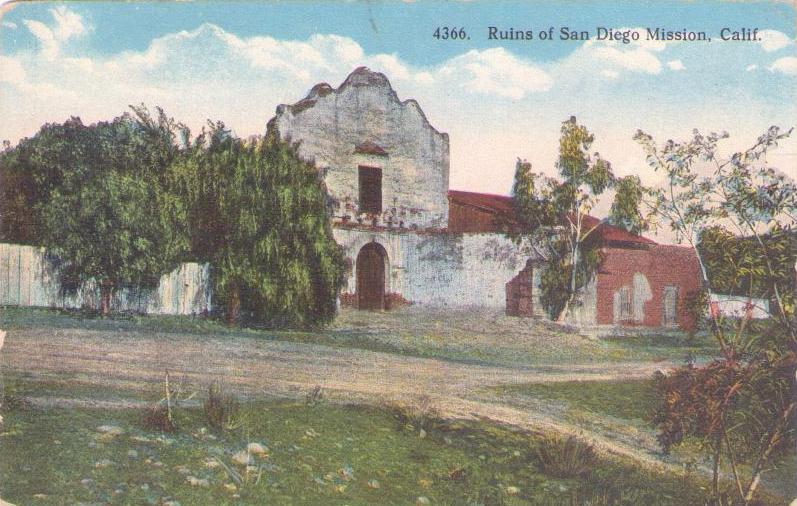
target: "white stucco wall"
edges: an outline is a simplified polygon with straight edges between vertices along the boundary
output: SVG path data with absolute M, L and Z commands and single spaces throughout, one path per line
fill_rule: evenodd
M 336 90 L 324 83 L 314 87 L 306 98 L 293 105 L 280 105 L 268 128 L 283 139 L 298 142 L 300 156 L 315 163 L 323 172 L 327 190 L 333 203 L 333 214 L 337 220 L 347 215 L 355 222 L 359 215 L 358 165 L 365 165 L 382 168 L 382 215 L 378 217 L 378 224 L 403 222 L 406 228 L 446 228 L 448 219 L 449 149 L 448 135 L 437 131 L 428 121 L 415 100 L 401 101 L 384 75 L 361 68 L 356 70 Z M 375 143 L 387 152 L 387 156 L 355 153 L 355 147 L 366 142 Z
M 517 246 L 500 234 L 471 234 L 415 233 L 411 231 L 381 231 L 335 227 L 333 231 L 336 241 L 343 246 L 353 266 L 344 291 L 354 294 L 356 290 L 356 259 L 361 247 L 370 242 L 377 242 L 383 246 L 388 256 L 388 269 L 386 273 L 386 291 L 399 294 L 413 303 L 431 306 L 475 306 L 505 308 L 505 284 L 523 268 L 530 254 L 529 248 Z

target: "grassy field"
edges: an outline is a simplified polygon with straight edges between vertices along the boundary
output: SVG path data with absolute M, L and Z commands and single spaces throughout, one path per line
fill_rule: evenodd
M 332 325 L 322 329 L 302 331 L 247 329 L 227 326 L 215 320 L 188 317 L 120 315 L 105 318 L 80 312 L 12 307 L 0 308 L 0 329 L 35 328 L 141 331 L 148 333 L 179 333 L 200 336 L 237 336 L 253 338 L 329 345 L 472 363 L 504 365 L 526 365 L 670 360 L 679 361 L 717 355 L 716 344 L 704 335 L 693 338 L 668 335 L 602 340 L 590 339 L 565 328 L 546 321 L 508 317 L 498 310 L 437 310 L 412 306 L 389 312 L 371 312 L 343 309 Z
M 654 380 L 641 381 L 579 381 L 539 384 L 527 384 L 492 388 L 501 395 L 543 404 L 558 404 L 564 408 L 563 418 L 583 426 L 612 435 L 614 439 L 639 438 L 640 443 L 652 444 L 655 433 L 651 421 L 658 402 Z M 764 475 L 763 482 L 768 489 L 788 497 L 797 495 L 797 485 L 794 480 L 797 469 L 797 454 L 794 453 Z M 683 463 L 710 465 L 704 459 L 697 443 L 687 440 L 684 444 L 675 448 L 672 457 Z M 726 474 L 730 475 L 731 469 L 725 469 Z
M 0 434 L 0 497 L 17 504 L 109 503 L 114 504 L 459 504 L 700 504 L 704 483 L 682 477 L 653 475 L 621 460 L 603 459 L 593 462 L 588 473 L 568 478 L 553 476 L 543 465 L 538 449 L 552 444 L 545 438 L 483 421 L 442 421 L 430 416 L 412 421 L 423 410 L 345 406 L 326 403 L 260 401 L 245 404 L 229 429 L 221 433 L 209 430 L 201 407 L 180 408 L 175 415 L 180 430 L 174 434 L 164 434 L 144 428 L 141 409 L 62 409 L 18 408 L 5 412 L 5 428 Z M 248 470 L 234 461 L 234 454 L 246 449 L 249 443 L 259 443 L 267 453 L 252 456 Z M 36 393 L 42 387 L 16 382 L 7 386 L 11 393 Z
M 557 383 L 517 385 L 498 388 L 500 392 L 507 394 L 516 394 L 538 398 L 556 402 L 566 402 L 569 408 L 631 421 L 645 422 L 649 421 L 656 406 L 655 383 L 651 381 L 605 381 L 583 382 L 578 381 Z

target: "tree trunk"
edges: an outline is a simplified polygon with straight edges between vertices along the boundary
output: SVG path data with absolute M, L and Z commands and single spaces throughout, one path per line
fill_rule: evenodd
M 566 300 L 564 305 L 556 320 L 559 323 L 565 323 L 567 319 L 568 314 L 573 301 L 575 297 L 575 293 L 571 293 Z
M 576 297 L 577 293 L 576 283 L 578 255 L 579 252 L 577 243 L 573 251 L 573 260 L 569 285 L 569 294 L 561 311 L 556 320 L 557 322 L 562 323 L 566 322 L 570 309 Z
M 100 306 L 101 314 L 106 315 L 110 314 L 111 308 L 111 304 L 113 292 L 114 287 L 112 282 L 108 280 L 104 280 L 100 286 Z
M 752 478 L 750 483 L 744 496 L 744 504 L 748 504 L 752 501 L 760 482 L 762 472 L 764 467 L 784 433 L 788 428 L 788 422 L 792 412 L 797 408 L 797 403 L 791 402 L 778 419 L 770 437 L 765 451 L 760 455 L 752 470 Z
M 715 442 L 715 451 L 713 457 L 712 482 L 712 493 L 715 498 L 719 498 L 719 471 L 721 455 L 721 441 Z
M 227 300 L 226 315 L 226 322 L 231 325 L 237 324 L 240 316 L 241 299 L 240 296 L 240 289 L 237 283 L 230 288 Z

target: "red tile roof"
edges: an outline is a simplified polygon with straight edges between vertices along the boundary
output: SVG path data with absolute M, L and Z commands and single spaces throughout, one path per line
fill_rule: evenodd
M 448 195 L 450 202 L 463 205 L 480 208 L 488 212 L 497 213 L 501 213 L 512 212 L 512 197 L 500 195 L 481 193 L 453 190 L 449 190 Z
M 490 218 L 486 220 L 481 220 L 477 223 L 473 222 L 473 216 L 457 212 L 449 212 L 449 230 L 455 232 L 467 231 L 472 232 L 497 232 L 501 228 L 495 219 L 501 217 L 512 222 L 514 212 L 511 196 L 451 190 L 448 193 L 449 201 L 452 206 L 458 206 L 472 209 Z M 630 233 L 624 229 L 605 223 L 600 224 L 600 219 L 587 215 L 583 222 L 586 229 L 596 226 L 601 227 L 597 230 L 606 242 L 617 244 L 622 243 L 633 244 L 656 245 L 655 241 L 639 235 Z M 466 224 L 462 220 L 472 220 Z
M 629 243 L 653 245 L 658 243 L 648 238 L 635 234 L 629 232 L 622 228 L 611 225 L 607 223 L 599 224 L 601 220 L 592 216 L 588 215 L 584 217 L 583 224 L 585 228 L 591 228 L 597 225 L 599 226 L 598 232 L 600 232 L 602 237 L 605 242 L 618 243 Z

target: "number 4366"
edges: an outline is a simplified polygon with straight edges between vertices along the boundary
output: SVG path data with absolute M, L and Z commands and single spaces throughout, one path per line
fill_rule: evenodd
M 439 40 L 469 40 L 470 36 L 466 32 L 464 28 L 452 27 L 437 27 L 433 34 L 433 37 Z

